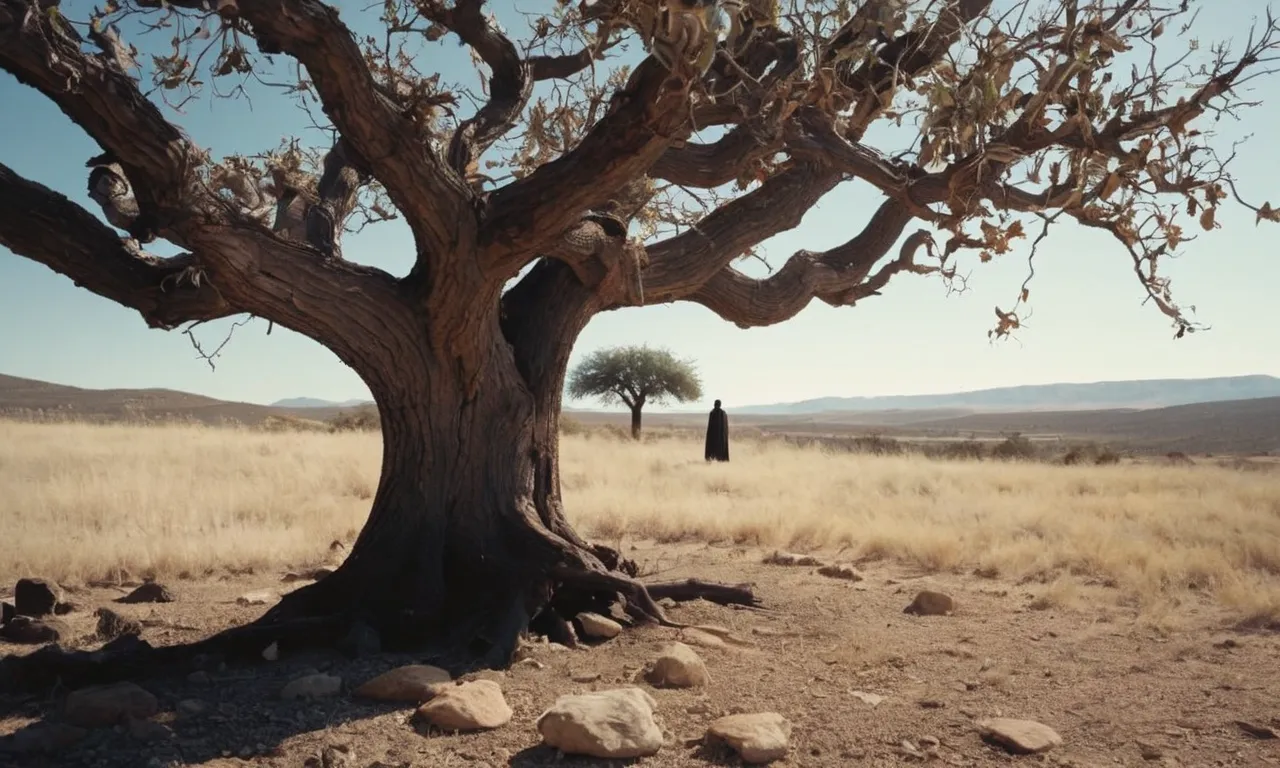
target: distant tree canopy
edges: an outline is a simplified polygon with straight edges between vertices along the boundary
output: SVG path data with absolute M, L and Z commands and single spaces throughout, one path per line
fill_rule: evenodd
M 632 414 L 632 435 L 637 439 L 641 433 L 641 411 L 646 404 L 660 404 L 671 401 L 686 402 L 699 399 L 702 395 L 701 382 L 691 362 L 679 360 L 669 350 L 642 346 L 629 346 L 596 350 L 586 357 L 569 375 L 568 394 L 573 398 L 597 397 L 606 403 L 623 403 L 630 409 Z

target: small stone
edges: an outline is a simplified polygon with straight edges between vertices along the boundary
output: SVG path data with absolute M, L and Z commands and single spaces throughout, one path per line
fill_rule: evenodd
M 922 616 L 940 616 L 952 614 L 955 610 L 955 602 L 952 597 L 943 593 L 929 590 L 925 590 L 918 593 L 912 602 L 902 612 Z
M 587 638 L 602 640 L 612 639 L 622 633 L 622 625 L 618 622 L 593 612 L 584 612 L 577 615 L 577 620 L 582 628 L 582 635 Z
M 278 641 L 274 641 L 262 651 L 261 655 L 264 660 L 269 661 L 277 661 L 279 658 L 279 650 Z
M 191 673 L 187 676 L 187 681 L 192 684 L 197 685 L 208 685 L 211 681 L 211 677 L 208 672 L 202 670 L 198 670 Z
M 126 595 L 119 598 L 114 602 L 126 604 L 155 603 L 165 603 L 174 602 L 176 598 L 168 588 L 157 582 L 149 581 L 142 584 Z
M 35 578 L 24 578 L 17 581 L 14 591 L 14 602 L 16 615 L 32 617 L 40 617 L 54 614 L 56 606 L 62 599 L 61 590 L 57 585 L 47 580 Z
M 403 701 L 417 704 L 428 700 L 435 696 L 442 686 L 451 684 L 451 676 L 447 671 L 430 665 L 407 665 L 387 671 L 362 684 L 354 690 L 353 695 L 357 697 L 385 701 Z
M 585 684 L 600 680 L 602 676 L 600 672 L 579 672 L 571 674 L 571 679 L 573 682 Z
M 85 729 L 72 725 L 41 721 L 32 724 L 16 732 L 10 737 L 8 746 L 11 752 L 19 754 L 48 754 L 60 752 L 74 745 L 83 739 L 88 733 Z
M 653 717 L 654 699 L 643 689 L 631 687 L 583 694 L 561 696 L 537 719 L 536 726 L 545 744 L 568 754 L 602 758 L 635 758 L 656 754 L 663 745 L 663 734 Z
M 707 685 L 710 681 L 709 673 L 703 661 L 689 646 L 679 642 L 672 642 L 664 648 L 645 676 L 650 683 L 658 687 L 698 687 Z
M 1156 745 L 1145 741 L 1139 740 L 1135 743 L 1139 747 L 1140 756 L 1145 760 L 1151 761 L 1160 760 L 1164 757 L 1163 751 Z
M 926 709 L 940 709 L 946 706 L 945 701 L 934 698 L 925 698 L 918 701 L 919 707 Z
M 105 607 L 100 607 L 95 612 L 98 618 L 97 627 L 97 635 L 101 640 L 108 641 L 127 635 L 140 635 L 143 628 L 140 622 L 123 616 Z
M 306 675 L 291 681 L 282 688 L 280 695 L 281 699 L 289 700 L 303 698 L 319 698 L 336 696 L 340 693 L 342 685 L 342 677 L 319 673 Z
M 419 707 L 415 714 L 414 719 L 447 731 L 469 731 L 495 729 L 511 721 L 513 712 L 503 696 L 502 689 L 497 683 L 487 680 L 477 680 L 443 688 L 432 699 Z
M 15 607 L 11 604 L 7 602 L 0 602 L 0 626 L 6 624 L 17 615 Z
M 161 741 L 172 737 L 173 733 L 166 725 L 147 719 L 129 718 L 128 723 L 128 729 L 131 736 L 140 741 Z
M 983 738 L 997 743 L 1013 753 L 1021 754 L 1040 753 L 1062 744 L 1062 737 L 1051 728 L 1035 721 L 1006 718 L 995 718 L 978 722 L 979 731 Z
M 188 717 L 199 715 L 206 711 L 207 705 L 202 700 L 196 699 L 183 699 L 178 702 L 176 707 L 179 714 Z
M 236 599 L 237 604 L 246 606 L 263 605 L 273 603 L 279 598 L 276 594 L 269 590 L 260 590 L 244 594 Z
M 64 713 L 67 720 L 74 725 L 85 727 L 107 727 L 119 724 L 130 718 L 146 719 L 155 715 L 159 708 L 156 696 L 130 681 L 111 684 L 84 688 L 73 691 L 67 696 Z
M 56 615 L 61 616 L 72 613 L 80 609 L 79 605 L 73 602 L 67 601 L 60 601 L 55 605 L 53 613 Z
M 657 602 L 663 609 L 668 610 L 674 609 L 679 607 L 679 602 L 669 597 L 664 597 Z
M 358 658 L 377 655 L 382 651 L 381 638 L 377 631 L 363 621 L 356 620 L 351 626 L 345 635 L 337 644 L 337 650 L 347 656 L 353 658 Z
M 823 576 L 855 582 L 863 581 L 863 576 L 850 564 L 842 563 L 823 566 L 818 569 L 818 573 Z
M 336 744 L 323 747 L 321 754 L 321 764 L 323 768 L 354 768 L 357 763 L 357 757 L 354 748 L 346 744 Z
M 1254 738 L 1268 740 L 1277 738 L 1278 734 L 1274 729 L 1266 726 L 1256 724 L 1241 720 L 1234 720 L 1235 725 L 1248 735 Z
M 764 763 L 783 758 L 787 754 L 792 726 L 788 720 L 778 713 L 768 712 L 764 713 L 728 715 L 712 722 L 707 728 L 707 739 L 713 742 L 718 741 L 726 743 L 734 749 L 746 763 Z
M 14 643 L 21 644 L 36 644 L 64 640 L 70 636 L 70 629 L 63 621 L 51 618 L 39 619 L 24 615 L 19 615 L 14 617 L 0 629 L 0 637 Z
M 851 695 L 872 707 L 874 707 L 883 702 L 884 697 L 880 695 L 858 690 L 851 691 Z

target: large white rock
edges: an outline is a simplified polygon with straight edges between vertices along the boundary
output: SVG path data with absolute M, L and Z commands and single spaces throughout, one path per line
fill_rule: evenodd
M 500 685 L 492 680 L 473 680 L 452 686 L 442 687 L 431 700 L 419 707 L 415 714 L 415 721 L 427 723 L 447 731 L 469 731 L 495 729 L 512 720 L 513 712 L 504 697 Z
M 703 661 L 692 648 L 682 642 L 672 642 L 663 649 L 646 674 L 646 679 L 652 684 L 659 687 L 699 687 L 707 685 L 710 681 L 709 673 Z
M 711 742 L 720 741 L 726 743 L 736 751 L 745 763 L 764 763 L 783 758 L 787 754 L 792 725 L 779 713 L 759 713 L 730 715 L 713 721 L 708 727 L 707 738 Z
M 1011 752 L 1027 754 L 1044 752 L 1062 744 L 1062 737 L 1050 727 L 1035 721 L 1006 718 L 994 718 L 978 722 L 978 728 L 983 736 L 1002 745 Z
M 358 697 L 386 701 L 406 701 L 416 703 L 424 702 L 430 699 L 451 682 L 451 676 L 447 671 L 431 665 L 415 665 L 402 666 L 388 671 L 364 683 L 354 690 L 353 694 Z
M 537 727 L 545 743 L 566 753 L 603 758 L 632 758 L 652 755 L 658 752 L 663 743 L 662 733 L 654 719 L 653 709 L 657 702 L 641 688 L 629 687 L 560 697 L 537 719 Z
M 585 636 L 592 639 L 607 640 L 618 636 L 622 631 L 622 624 L 612 619 L 593 612 L 584 612 L 578 614 L 577 618 L 581 625 Z

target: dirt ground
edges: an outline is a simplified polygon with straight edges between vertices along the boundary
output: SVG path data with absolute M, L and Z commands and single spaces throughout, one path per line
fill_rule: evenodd
M 1156 622 L 1108 599 L 1105 586 L 1081 587 L 1076 606 L 1054 606 L 1042 584 L 1017 585 L 969 574 L 923 575 L 890 563 L 860 563 L 861 582 L 827 578 L 812 567 L 765 565 L 759 549 L 626 544 L 627 551 L 656 578 L 698 577 L 755 584 L 765 609 L 729 608 L 699 601 L 669 609 L 676 622 L 724 626 L 745 644 L 723 648 L 695 647 L 710 669 L 711 685 L 697 689 L 656 689 L 636 679 L 639 672 L 680 630 L 644 625 L 594 647 L 569 650 L 536 643 L 530 658 L 503 672 L 478 673 L 499 681 L 515 716 L 505 727 L 477 734 L 419 733 L 407 722 L 414 708 L 352 699 L 347 691 L 386 669 L 418 660 L 401 654 L 354 660 L 330 653 L 217 669 L 207 677 L 138 680 L 161 701 L 159 737 L 145 741 L 121 727 L 98 729 L 52 755 L 0 754 L 0 764 L 18 766 L 318 766 L 325 746 L 346 745 L 355 754 L 350 766 L 480 766 L 623 765 L 629 762 L 567 757 L 541 745 L 534 721 L 559 695 L 635 684 L 652 693 L 667 741 L 658 755 L 633 762 L 645 766 L 737 765 L 735 755 L 700 744 L 708 722 L 726 713 L 774 711 L 793 723 L 788 766 L 1004 765 L 1111 766 L 1280 766 L 1280 739 L 1266 737 L 1270 728 L 1280 731 L 1280 636 L 1231 630 L 1211 602 L 1185 603 Z M 256 617 L 264 607 L 237 605 L 236 598 L 253 590 L 289 591 L 278 572 L 169 583 L 176 602 L 131 606 L 111 602 L 128 588 L 83 588 L 69 593 L 78 610 L 63 618 L 87 636 L 94 632 L 94 608 L 102 605 L 144 622 L 143 638 L 156 645 L 189 641 Z M 1064 743 L 1042 755 L 1016 756 L 981 740 L 974 722 L 988 716 L 1033 719 L 1056 729 Z M 0 735 L 8 736 L 42 719 L 57 722 L 65 690 L 23 700 L 0 692 Z M 305 670 L 323 670 L 344 678 L 343 694 L 310 702 L 282 701 L 277 692 Z M 902 611 L 920 589 L 938 589 L 955 597 L 958 610 L 951 616 L 918 617 Z M 0 653 L 27 653 L 31 648 L 0 644 Z

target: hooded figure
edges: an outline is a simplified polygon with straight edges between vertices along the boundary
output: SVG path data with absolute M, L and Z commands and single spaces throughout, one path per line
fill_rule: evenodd
M 717 399 L 714 403 L 714 408 L 710 411 L 706 435 L 704 456 L 706 461 L 729 461 L 728 434 L 727 414 L 721 407 L 721 401 Z

